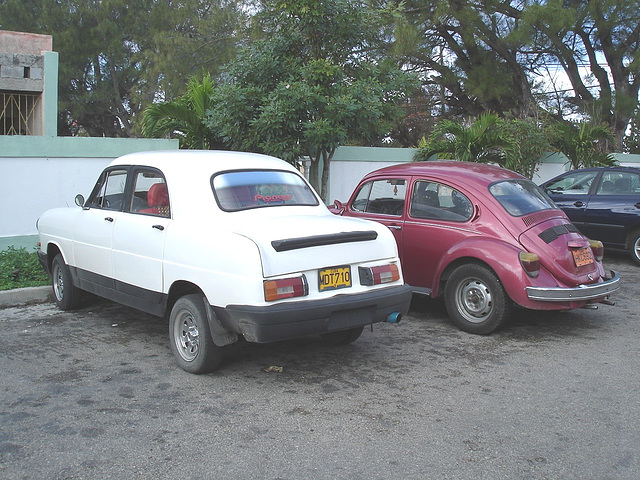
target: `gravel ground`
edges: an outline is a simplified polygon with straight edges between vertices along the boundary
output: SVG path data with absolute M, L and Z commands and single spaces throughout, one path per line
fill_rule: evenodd
M 515 310 L 512 322 L 491 336 L 475 336 L 458 331 L 448 320 L 441 301 L 415 298 L 410 313 L 400 325 L 380 324 L 347 347 L 330 347 L 315 338 L 261 345 L 242 342 L 228 348 L 221 370 L 201 377 L 182 372 L 175 364 L 169 348 L 167 321 L 91 297 L 80 310 L 65 314 L 49 303 L 0 310 L 0 477 L 34 479 L 117 478 L 396 479 L 428 478 L 433 479 L 640 479 L 640 269 L 625 256 L 608 256 L 605 263 L 623 274 L 623 288 L 613 296 L 617 306 L 557 313 Z

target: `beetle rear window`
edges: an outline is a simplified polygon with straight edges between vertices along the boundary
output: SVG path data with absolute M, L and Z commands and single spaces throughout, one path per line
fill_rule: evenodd
M 557 208 L 551 199 L 538 187 L 532 182 L 523 180 L 498 181 L 489 187 L 489 191 L 510 215 L 518 217 L 530 214 L 538 211 Z
M 285 171 L 248 170 L 228 172 L 215 175 L 212 179 L 212 187 L 217 201 L 221 209 L 227 211 L 236 211 L 257 208 L 279 206 L 315 206 L 319 204 L 318 200 L 306 182 L 297 174 Z

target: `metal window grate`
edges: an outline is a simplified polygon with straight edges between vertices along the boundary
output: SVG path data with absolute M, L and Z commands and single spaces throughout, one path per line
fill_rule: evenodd
M 37 106 L 40 100 L 40 94 L 6 93 L 0 93 L 0 126 L 2 135 L 37 135 L 35 131 Z

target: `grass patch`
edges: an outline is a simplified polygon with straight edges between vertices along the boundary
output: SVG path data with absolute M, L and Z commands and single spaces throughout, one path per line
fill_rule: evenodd
M 40 264 L 38 260 L 36 252 L 29 252 L 23 247 L 17 249 L 11 246 L 0 252 L 0 290 L 8 290 L 27 287 L 50 285 L 50 279 Z

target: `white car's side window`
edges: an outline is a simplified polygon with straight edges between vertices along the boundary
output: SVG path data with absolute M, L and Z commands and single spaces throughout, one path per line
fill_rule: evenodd
M 165 180 L 160 172 L 149 170 L 136 170 L 134 179 L 133 194 L 131 200 L 130 210 L 133 212 L 170 217 L 170 208 L 168 190 Z
M 93 207 L 102 208 L 110 210 L 120 210 L 123 204 L 124 199 L 124 195 L 127 177 L 127 171 L 118 169 L 105 172 L 98 181 L 91 196 L 86 206 Z

